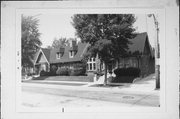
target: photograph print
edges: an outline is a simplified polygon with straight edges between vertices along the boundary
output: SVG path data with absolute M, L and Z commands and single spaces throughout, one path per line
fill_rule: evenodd
M 160 14 L 150 13 L 152 14 L 127 14 L 123 13 L 117 14 L 76 14 L 40 13 L 30 12 L 21 14 L 21 87 L 22 91 L 21 100 L 21 105 L 23 109 L 48 108 L 52 108 L 63 107 L 64 109 L 70 107 L 76 108 L 87 107 L 85 108 L 96 107 L 160 107 L 160 67 L 159 63 L 160 53 L 159 32 L 161 32 L 160 23 Z

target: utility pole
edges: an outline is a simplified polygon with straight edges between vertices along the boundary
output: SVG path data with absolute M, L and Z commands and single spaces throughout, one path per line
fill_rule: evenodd
M 160 68 L 159 61 L 160 55 L 159 40 L 159 24 L 157 20 L 157 19 L 154 14 L 149 14 L 148 17 L 153 17 L 154 22 L 156 30 L 156 39 L 155 43 L 156 41 L 155 46 L 155 66 L 156 80 L 156 89 L 160 89 Z

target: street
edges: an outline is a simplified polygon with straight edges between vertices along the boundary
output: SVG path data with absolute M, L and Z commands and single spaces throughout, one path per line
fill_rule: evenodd
M 86 107 L 113 106 L 113 107 L 122 106 L 130 107 L 135 106 L 157 107 L 158 107 L 159 103 L 159 91 L 148 91 L 150 92 L 144 91 L 132 91 L 126 90 L 122 88 L 124 86 L 103 87 L 91 87 L 84 85 L 86 84 L 80 85 L 65 85 L 61 85 L 59 82 L 59 85 L 39 83 L 35 82 L 37 83 L 22 83 L 22 106 L 25 107 L 56 107 L 60 106 L 67 107 Z

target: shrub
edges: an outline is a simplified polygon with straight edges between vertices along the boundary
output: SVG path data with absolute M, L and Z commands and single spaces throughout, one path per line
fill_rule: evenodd
M 140 69 L 138 68 L 130 67 L 126 69 L 129 71 L 127 72 L 131 75 L 129 76 L 139 77 L 140 75 Z
M 43 70 L 40 72 L 40 76 L 49 76 L 49 72 L 47 72 Z
M 116 77 L 111 81 L 114 83 L 132 83 L 135 77 L 133 76 L 118 76 L 120 77 Z
M 74 68 L 70 70 L 69 71 L 69 75 L 74 76 L 76 76 L 85 75 L 86 71 L 87 70 L 82 67 L 78 67 L 80 68 Z
M 50 74 L 51 76 L 56 75 L 56 72 L 58 68 L 56 67 L 58 66 L 52 65 L 50 70 Z
M 56 76 L 56 72 L 53 72 L 51 71 L 47 73 L 49 74 L 47 75 L 52 76 Z
M 61 67 L 63 68 L 58 68 L 56 72 L 57 75 L 61 75 L 65 76 L 69 75 L 69 69 L 65 67 Z
M 114 80 L 113 81 L 113 82 L 118 83 L 132 83 L 135 77 L 141 76 L 140 75 L 140 69 L 138 68 L 130 67 L 128 68 L 119 68 L 114 70 L 114 72 L 116 76 Z
M 86 68 L 86 64 L 82 63 L 77 63 L 72 65 L 74 66 L 72 67 L 77 68 Z
M 84 63 L 75 63 L 77 64 L 73 64 L 73 68 L 69 70 L 69 75 L 74 76 L 79 76 L 84 75 L 82 76 L 86 75 L 86 64 Z
M 115 73 L 117 77 L 122 76 L 132 76 L 136 77 L 140 76 L 140 69 L 138 68 L 131 67 L 127 68 L 119 68 L 114 70 L 114 74 Z
M 114 70 L 114 74 L 117 76 L 121 76 L 125 75 L 125 70 L 127 69 L 123 68 L 118 68 Z

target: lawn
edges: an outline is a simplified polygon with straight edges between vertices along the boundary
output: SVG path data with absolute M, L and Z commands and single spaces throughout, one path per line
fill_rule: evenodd
M 57 81 L 70 81 L 85 82 L 93 82 L 93 79 L 94 75 L 89 75 L 87 76 L 45 76 L 33 78 L 33 80 L 42 80 Z
M 60 82 L 61 83 L 53 82 L 47 82 L 49 81 L 45 82 L 40 82 L 43 80 L 39 81 L 36 81 L 38 80 L 34 81 L 30 80 L 31 81 L 25 81 L 25 83 L 30 83 L 43 84 L 49 84 L 58 85 L 62 85 L 75 86 L 81 86 L 86 84 L 78 83 L 68 83 L 70 82 L 66 83 Z

